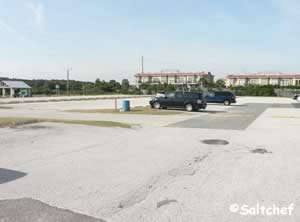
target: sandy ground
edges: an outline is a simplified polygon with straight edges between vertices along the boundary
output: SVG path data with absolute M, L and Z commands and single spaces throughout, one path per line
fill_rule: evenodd
M 0 110 L 0 116 L 23 116 L 57 118 L 110 120 L 141 124 L 140 128 L 130 129 L 93 127 L 45 123 L 10 129 L 0 129 L 0 168 L 21 172 L 25 175 L 0 183 L 0 199 L 32 198 L 50 205 L 108 221 L 223 221 L 300 221 L 300 170 L 298 166 L 300 161 L 299 139 L 300 119 L 300 109 L 292 108 L 268 108 L 244 130 L 189 128 L 171 126 L 178 122 L 192 119 L 196 117 L 205 118 L 211 114 L 207 112 L 166 116 L 122 115 L 66 113 L 62 110 L 71 109 L 112 108 L 114 104 L 113 100 L 93 101 L 42 103 L 9 105 L 14 109 Z M 255 216 L 229 212 L 231 204 L 254 206 L 258 205 L 285 207 L 294 204 L 292 215 Z M 291 104 L 293 100 L 282 98 L 249 98 L 238 98 L 238 105 L 253 103 L 274 104 Z M 228 141 L 228 145 L 209 145 L 201 142 L 208 139 L 220 139 Z M 208 105 L 208 111 L 227 111 L 232 108 L 219 105 Z M 143 98 L 130 101 L 134 105 L 147 105 L 148 99 Z M 254 153 L 256 149 L 265 150 L 266 153 Z

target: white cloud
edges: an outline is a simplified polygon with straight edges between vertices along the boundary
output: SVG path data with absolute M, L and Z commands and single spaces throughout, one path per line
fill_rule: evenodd
M 275 3 L 283 13 L 287 16 L 295 17 L 299 18 L 300 14 L 299 7 L 300 9 L 300 2 L 296 0 L 274 0 Z
M 35 22 L 35 24 L 39 27 L 40 27 L 44 24 L 45 16 L 45 12 L 44 5 L 40 2 L 27 2 L 26 5 L 32 12 Z
M 299 23 L 300 21 L 300 2 L 297 0 L 272 0 L 272 1 L 275 6 L 279 11 L 280 15 L 281 15 L 283 20 L 287 23 L 293 23 L 290 25 L 295 25 Z
M 0 19 L 0 30 L 7 32 L 13 33 L 17 33 L 17 31 L 11 26 L 4 21 Z
M 0 32 L 4 33 L 5 35 L 8 34 L 18 38 L 22 40 L 26 40 L 24 36 L 23 37 L 22 33 L 18 32 L 14 27 L 7 23 L 3 20 L 0 17 Z

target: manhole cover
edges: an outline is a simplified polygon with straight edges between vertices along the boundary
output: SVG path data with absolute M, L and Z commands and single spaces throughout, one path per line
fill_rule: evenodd
M 257 148 L 259 149 L 254 149 L 250 151 L 253 153 L 263 154 L 268 153 L 273 153 L 268 151 L 268 150 L 261 148 Z
M 209 145 L 228 145 L 229 143 L 228 141 L 224 140 L 215 139 L 211 139 L 209 140 L 203 140 L 202 142 Z

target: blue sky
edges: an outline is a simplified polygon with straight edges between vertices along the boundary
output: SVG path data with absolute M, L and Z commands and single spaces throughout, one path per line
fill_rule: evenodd
M 178 69 L 182 71 L 210 71 L 218 77 L 231 73 L 272 72 L 300 72 L 300 64 L 297 60 L 300 56 L 300 1 L 294 0 L 184 0 L 89 0 L 0 0 L 0 76 L 5 76 L 23 78 L 65 78 L 66 69 L 72 66 L 72 78 L 81 80 L 112 79 L 132 78 L 134 74 L 140 71 L 140 58 L 143 54 L 145 61 L 145 71 L 159 71 L 165 69 Z

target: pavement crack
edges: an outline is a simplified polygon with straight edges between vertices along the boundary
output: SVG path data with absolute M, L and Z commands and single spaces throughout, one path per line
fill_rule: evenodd
M 195 175 L 199 168 L 199 164 L 207 158 L 209 154 L 208 153 L 202 156 L 197 156 L 193 158 L 193 159 L 189 161 L 190 165 L 169 170 L 168 172 L 159 176 L 156 176 L 152 178 L 146 183 L 140 187 L 128 193 L 121 197 L 119 201 L 116 203 L 114 205 L 117 211 L 122 210 L 128 208 L 145 200 L 149 194 L 153 192 L 157 189 L 164 186 L 166 184 L 171 182 L 176 178 L 174 177 L 185 176 L 191 176 Z M 171 202 L 175 202 L 172 199 Z
M 161 201 L 157 203 L 157 208 L 159 208 L 166 205 L 173 203 L 177 203 L 177 200 L 173 199 L 170 200 L 168 199 Z

